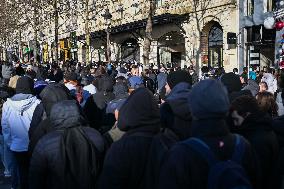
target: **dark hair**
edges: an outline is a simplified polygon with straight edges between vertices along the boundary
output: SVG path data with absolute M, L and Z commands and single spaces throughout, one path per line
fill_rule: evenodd
M 259 85 L 264 85 L 266 89 L 267 90 L 268 90 L 268 86 L 266 82 L 260 82 Z
M 273 94 L 265 91 L 257 94 L 257 100 L 260 110 L 261 111 L 265 113 L 269 113 L 272 117 L 274 117 L 278 116 L 278 106 L 276 102 Z
M 248 95 L 244 95 L 244 96 L 239 97 L 234 100 L 231 104 L 231 112 L 236 111 L 237 111 L 239 115 L 244 116 L 247 114 L 245 113 L 258 113 L 260 111 L 257 100 L 253 97 Z

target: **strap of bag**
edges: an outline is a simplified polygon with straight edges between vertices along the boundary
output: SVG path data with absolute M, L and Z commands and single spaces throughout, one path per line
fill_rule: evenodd
M 246 145 L 244 140 L 241 136 L 236 134 L 235 136 L 236 136 L 235 148 L 234 152 L 232 156 L 232 160 L 240 164 L 241 164 L 243 156 L 244 156 L 245 150 Z

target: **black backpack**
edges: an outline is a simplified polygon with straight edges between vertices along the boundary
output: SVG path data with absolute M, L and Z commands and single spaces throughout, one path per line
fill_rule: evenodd
M 213 153 L 208 145 L 200 139 L 196 138 L 191 138 L 182 142 L 185 145 L 189 147 L 198 153 L 202 158 L 206 160 L 209 166 L 208 183 L 208 189 L 252 189 L 250 182 L 246 173 L 241 164 L 242 158 L 244 154 L 245 150 L 245 143 L 243 139 L 238 135 L 236 135 L 236 140 L 235 149 L 232 156 L 231 160 L 222 161 L 218 160 Z

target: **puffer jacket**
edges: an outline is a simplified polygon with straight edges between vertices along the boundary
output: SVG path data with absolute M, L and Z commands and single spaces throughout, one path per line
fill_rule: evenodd
M 37 144 L 35 148 L 31 159 L 29 177 L 29 183 L 30 189 L 39 189 L 37 188 L 48 189 L 50 188 L 55 189 L 89 189 L 94 188 L 100 169 L 104 151 L 104 142 L 102 137 L 96 130 L 89 128 L 81 113 L 79 105 L 73 100 L 67 100 L 56 103 L 52 108 L 50 115 L 49 124 L 52 131 L 43 136 Z
M 28 133 L 33 114 L 36 107 L 40 102 L 35 96 L 28 94 L 15 94 L 12 98 L 8 98 L 6 102 L 4 103 L 2 113 L 2 130 L 4 138 L 7 143 L 12 151 L 21 152 L 28 151 L 28 147 L 29 141 Z

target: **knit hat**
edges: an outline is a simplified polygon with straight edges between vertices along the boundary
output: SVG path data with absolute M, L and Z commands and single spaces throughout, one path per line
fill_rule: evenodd
M 229 94 L 233 92 L 237 92 L 241 90 L 242 88 L 242 84 L 240 80 L 240 77 L 232 72 L 224 74 L 221 78 L 222 83 L 224 84 L 227 89 Z
M 74 72 L 70 72 L 66 74 L 65 79 L 68 81 L 77 81 L 77 74 Z
M 230 106 L 228 95 L 226 90 L 223 84 L 219 81 L 209 79 L 207 80 L 203 80 L 198 83 L 193 87 L 188 99 L 189 104 L 192 114 L 193 118 L 198 120 L 203 119 L 221 118 L 225 117 L 227 113 L 229 110 L 229 104 Z
M 173 89 L 178 83 L 185 82 L 190 84 L 191 86 L 192 82 L 192 78 L 191 75 L 187 72 L 183 70 L 177 70 L 179 71 L 171 72 L 167 77 L 167 82 L 170 88 Z
M 26 76 L 23 76 L 19 78 L 16 85 L 16 94 L 22 93 L 23 94 L 33 94 L 34 92 L 34 82 L 31 78 Z

